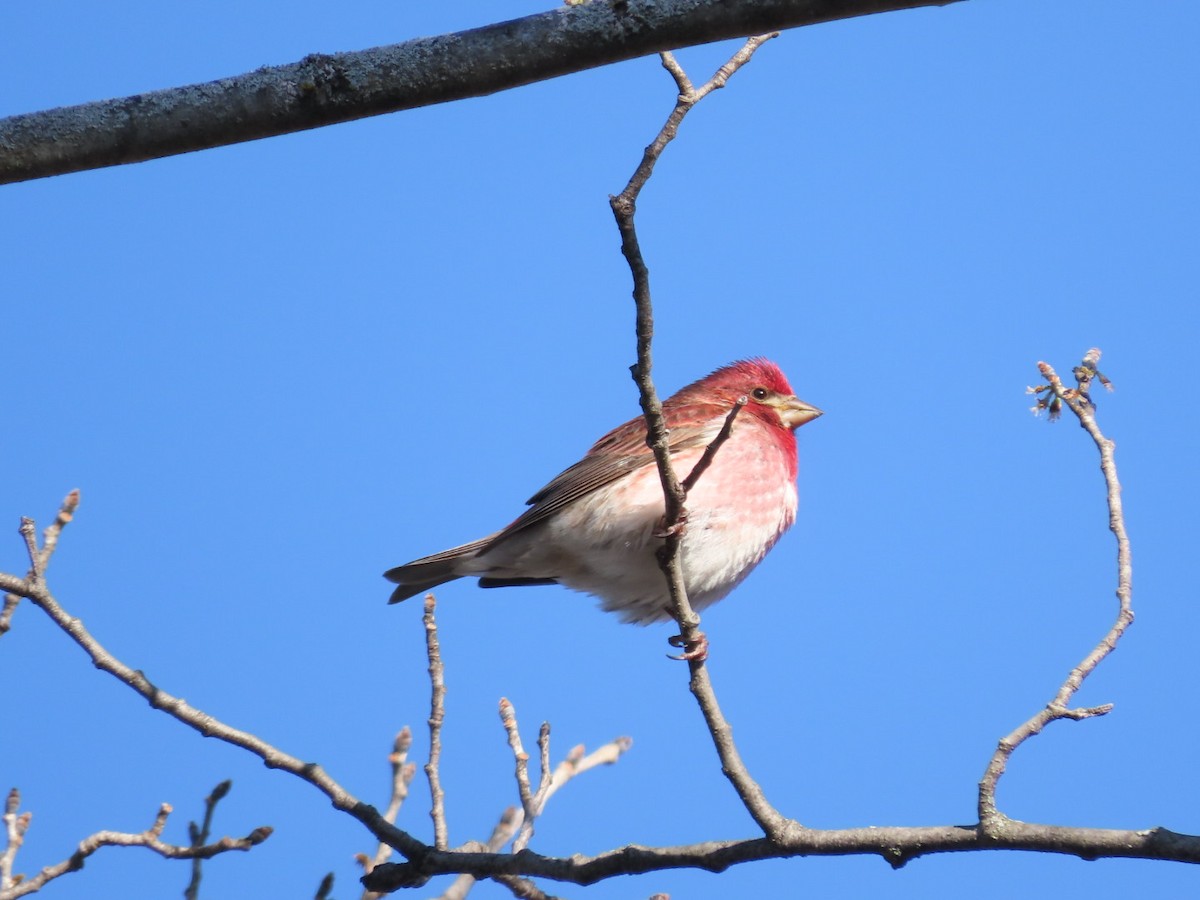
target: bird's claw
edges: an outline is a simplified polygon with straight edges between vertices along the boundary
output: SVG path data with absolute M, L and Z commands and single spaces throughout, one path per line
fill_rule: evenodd
M 675 635 L 668 638 L 668 643 L 674 647 L 682 648 L 684 652 L 678 655 L 672 655 L 668 654 L 668 658 L 679 661 L 691 661 L 704 662 L 707 658 L 709 643 L 705 633 L 697 631 L 693 639 L 689 640 L 682 635 Z
M 687 520 L 687 514 L 685 509 L 681 514 L 677 522 L 671 525 L 667 524 L 665 515 L 659 520 L 654 531 L 653 537 L 663 539 L 675 536 L 681 536 L 686 532 Z

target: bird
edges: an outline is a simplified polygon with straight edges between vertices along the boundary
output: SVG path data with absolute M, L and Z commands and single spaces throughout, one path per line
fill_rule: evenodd
M 657 466 L 646 441 L 647 425 L 640 415 L 602 436 L 580 460 L 558 475 L 526 502 L 529 508 L 506 527 L 477 540 L 389 569 L 383 577 L 397 585 L 388 602 L 396 603 L 458 578 L 477 577 L 480 587 L 557 584 L 598 597 L 604 610 L 616 613 L 623 621 L 642 625 L 672 619 L 670 592 L 655 553 L 664 541 L 665 501 Z M 692 608 L 698 612 L 725 597 L 755 568 L 794 522 L 798 505 L 796 428 L 822 415 L 821 410 L 798 399 L 779 366 L 763 357 L 734 361 L 678 391 L 662 403 L 673 467 L 682 482 L 716 438 L 738 404 L 729 433 L 687 494 L 680 552 L 684 582 Z

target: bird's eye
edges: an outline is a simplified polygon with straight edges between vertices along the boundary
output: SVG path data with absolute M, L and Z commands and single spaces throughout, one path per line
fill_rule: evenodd
M 754 399 L 761 401 L 767 398 L 769 392 L 765 387 L 756 387 L 751 392 Z

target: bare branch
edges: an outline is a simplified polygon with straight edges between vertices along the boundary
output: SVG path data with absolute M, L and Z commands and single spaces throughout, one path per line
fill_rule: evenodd
M 633 275 L 633 296 L 636 304 L 637 364 L 632 368 L 647 426 L 647 442 L 655 456 L 665 496 L 664 543 L 658 558 L 668 583 L 675 617 L 681 629 L 679 644 L 689 649 L 680 658 L 689 661 L 690 687 L 703 713 L 725 772 L 751 816 L 769 837 L 777 839 L 802 826 L 782 815 L 771 805 L 746 768 L 732 739 L 732 728 L 722 714 L 704 663 L 706 640 L 699 628 L 699 618 L 688 601 L 679 556 L 685 512 L 686 489 L 678 480 L 671 464 L 667 431 L 661 405 L 651 377 L 652 363 L 653 313 L 648 270 L 640 249 L 635 225 L 636 201 L 665 148 L 674 139 L 685 116 L 700 99 L 723 85 L 774 33 L 750 38 L 700 89 L 696 90 L 672 54 L 663 53 L 663 62 L 680 91 L 674 108 L 650 145 L 622 193 L 609 199 L 622 239 L 622 250 Z M 685 484 L 692 486 L 723 441 L 719 437 L 708 449 Z M 721 432 L 726 438 L 739 408 L 734 405 Z
M 536 815 L 533 805 L 533 796 L 528 771 L 528 755 L 524 749 L 520 735 L 514 707 L 507 698 L 501 698 L 499 705 L 500 714 L 515 761 L 515 776 L 525 821 L 533 819 Z
M 42 548 L 37 550 L 34 537 L 35 531 L 32 520 L 22 518 L 20 532 L 26 543 L 27 552 L 31 560 L 31 567 L 26 578 L 33 580 L 44 578 L 45 571 L 56 548 L 61 531 L 73 518 L 80 500 L 80 493 L 78 489 L 71 490 L 62 503 L 54 521 L 44 531 Z M 11 628 L 11 620 L 21 598 L 17 593 L 7 593 L 0 614 L 0 637 Z
M 164 803 L 160 808 L 151 827 L 139 834 L 105 831 L 98 832 L 84 839 L 70 857 L 55 865 L 45 867 L 34 877 L 22 880 L 0 883 L 0 900 L 11 900 L 38 891 L 49 882 L 66 874 L 81 869 L 86 859 L 103 846 L 140 846 L 151 850 L 168 859 L 205 859 L 233 850 L 245 851 L 265 841 L 272 834 L 272 828 L 264 826 L 256 829 L 244 838 L 225 837 L 213 843 L 185 847 L 162 842 L 161 835 L 173 807 Z M 24 815 L 24 825 L 28 827 L 29 813 Z M 13 806 L 11 793 L 9 807 Z
M 0 609 L 0 637 L 11 628 L 11 620 L 21 599 L 19 595 L 12 593 L 6 593 L 3 605 Z
M 317 764 L 303 762 L 250 733 L 232 727 L 154 685 L 142 671 L 133 669 L 113 656 L 89 633 L 80 620 L 69 615 L 44 585 L 36 585 L 6 573 L 0 573 L 0 590 L 16 593 L 31 600 L 40 608 L 87 653 L 96 667 L 110 674 L 139 694 L 154 708 L 165 712 L 206 737 L 212 737 L 247 750 L 260 758 L 270 768 L 284 770 L 315 786 L 328 797 L 335 808 L 348 813 L 366 826 L 377 839 L 392 846 L 418 865 L 432 848 L 383 819 L 375 808 L 359 800 L 347 791 Z
M 432 852 L 424 861 L 425 868 L 417 873 L 409 864 L 388 864 L 372 872 L 372 889 L 386 891 L 413 884 L 414 874 L 424 878 L 431 872 L 466 871 L 480 878 L 501 875 L 518 875 L 586 885 L 619 875 L 642 874 L 681 867 L 721 873 L 731 866 L 759 860 L 815 856 L 876 855 L 897 869 L 913 859 L 935 853 L 992 850 L 1019 850 L 1045 852 L 1092 860 L 1099 858 L 1134 858 L 1168 860 L 1200 864 L 1200 837 L 1173 832 L 1164 828 L 1129 830 L 1066 827 L 1008 820 L 1003 829 L 987 834 L 980 826 L 883 826 L 834 830 L 794 829 L 778 841 L 765 837 L 664 847 L 629 845 L 593 856 L 545 857 L 527 849 L 520 854 L 496 854 L 464 851 Z
M 407 755 L 412 743 L 412 733 L 410 727 L 406 726 L 395 736 L 392 752 L 387 756 L 392 769 L 392 789 L 388 807 L 383 815 L 384 820 L 394 825 L 398 817 L 400 809 L 409 792 L 409 788 L 416 772 L 416 764 L 407 760 Z M 373 858 L 361 853 L 356 857 L 363 867 L 364 874 L 368 874 L 377 866 L 387 861 L 393 850 L 387 843 L 379 843 Z M 370 891 L 363 891 L 362 900 L 371 900 L 379 895 Z
M 415 775 L 416 768 L 415 764 L 407 761 L 407 754 L 412 742 L 412 733 L 407 725 L 397 734 L 393 744 L 393 751 L 388 757 L 392 770 L 392 789 L 388 807 L 382 816 L 390 823 L 394 824 L 404 801 L 408 795 L 410 785 Z M 392 849 L 386 844 L 379 844 L 375 859 L 377 864 L 386 860 Z
M 748 397 L 742 396 L 735 402 L 718 434 L 708 446 L 689 474 L 684 480 L 681 485 L 685 495 L 690 492 L 703 474 L 711 464 L 717 452 L 724 442 L 730 437 L 734 421 L 740 411 L 748 401 Z
M 300 61 L 199 84 L 0 119 L 0 184 L 152 159 L 314 128 L 360 118 L 488 94 L 669 49 L 892 10 L 947 5 L 955 0 L 625 0 L 620 3 L 595 2 L 560 8 L 509 22 L 357 52 L 310 55 Z
M 6 848 L 0 856 L 0 896 L 24 879 L 20 876 L 13 877 L 12 870 L 16 855 L 23 843 L 24 837 L 31 821 L 31 813 L 20 814 L 20 792 L 14 786 L 7 795 L 3 817 L 6 836 Z
M 225 780 L 217 785 L 205 800 L 205 810 L 201 825 L 197 826 L 194 822 L 189 822 L 189 835 L 192 847 L 199 847 L 205 844 L 211 832 L 211 825 L 216 806 L 228 793 L 232 786 L 231 780 Z M 202 861 L 201 857 L 195 857 L 193 862 L 191 879 L 184 893 L 185 900 L 196 900 L 199 895 L 199 887 L 202 877 Z
M 43 567 L 41 563 L 41 555 L 37 545 L 35 524 L 33 520 L 23 516 L 20 521 L 19 532 L 25 543 L 27 554 L 30 561 L 29 580 L 35 583 L 40 583 L 43 578 Z
M 543 807 L 550 792 L 553 779 L 549 761 L 549 747 L 550 727 L 549 722 L 543 722 L 539 731 L 538 744 L 539 748 L 540 774 L 539 787 L 525 810 L 524 820 L 513 845 L 513 852 L 519 852 L 526 848 L 534 832 L 534 824 Z
M 527 817 L 524 811 L 512 806 L 506 809 L 485 846 L 490 853 L 498 853 L 509 840 L 520 831 L 526 842 L 532 833 L 532 827 L 525 834 L 525 826 L 541 815 L 549 799 L 571 779 L 597 766 L 613 764 L 632 747 L 632 738 L 620 737 L 585 755 L 585 748 L 582 744 L 575 746 L 549 776 L 549 725 L 544 723 L 539 735 L 542 765 L 542 777 L 537 794 L 531 798 L 532 817 Z M 462 874 L 438 900 L 461 900 L 466 897 L 477 879 L 471 874 Z M 493 876 L 520 897 L 541 897 L 537 886 L 525 880 L 513 880 L 514 876 Z M 515 712 L 508 703 L 510 716 L 506 717 L 502 700 L 502 716 L 511 747 L 517 729 Z M 512 848 L 514 853 L 524 850 L 523 844 Z M 519 732 L 514 740 L 520 748 Z
M 876 827 L 826 831 L 791 828 L 774 837 L 662 847 L 625 846 L 595 856 L 545 857 L 527 849 L 517 854 L 490 852 L 490 847 L 471 843 L 457 850 L 441 851 L 420 842 L 387 822 L 372 808 L 352 797 L 315 764 L 304 764 L 247 733 L 237 731 L 155 687 L 145 676 L 114 660 L 76 620 L 65 613 L 46 587 L 0 572 L 0 590 L 15 592 L 34 601 L 89 654 L 95 664 L 130 686 L 150 702 L 201 733 L 240 746 L 259 756 L 269 767 L 285 769 L 319 788 L 337 808 L 349 813 L 410 859 L 408 863 L 379 865 L 364 881 L 371 890 L 382 891 L 423 884 L 434 874 L 468 873 L 473 877 L 517 876 L 586 884 L 617 875 L 645 873 L 685 867 L 717 872 L 736 864 L 763 859 L 808 856 L 878 855 L 895 867 L 929 853 L 999 849 L 1047 852 L 1083 858 L 1141 858 L 1200 863 L 1200 838 L 1159 828 L 1138 831 L 1054 826 L 1006 820 L 999 830 L 976 826 Z M 269 832 L 262 828 L 239 840 L 227 839 L 200 847 L 174 847 L 160 842 L 161 824 L 140 836 L 101 831 L 84 842 L 72 859 L 43 871 L 31 889 L 23 883 L 0 895 L 0 900 L 10 900 L 79 865 L 86 856 L 105 845 L 142 845 L 173 858 L 205 857 L 262 841 Z M 581 759 L 577 750 L 567 756 L 576 773 L 620 755 L 622 740 Z M 1121 555 L 1122 593 L 1128 594 L 1128 551 Z M 10 834 L 28 826 L 28 813 L 11 827 Z M 18 799 L 14 794 L 5 809 L 14 816 Z M 11 838 L 6 854 L 10 871 L 14 852 Z M 1075 710 L 1071 715 L 1084 716 L 1096 710 Z M 559 783 L 557 770 L 550 792 Z M 502 833 L 513 833 L 511 821 Z
M 1092 651 L 1070 672 L 1054 697 L 1045 707 L 1002 739 L 988 764 L 979 786 L 978 806 L 981 826 L 990 831 L 1007 828 L 1009 820 L 998 810 L 995 798 L 996 787 L 1014 751 L 1027 739 L 1041 732 L 1050 722 L 1061 719 L 1080 720 L 1106 714 L 1112 710 L 1112 704 L 1072 709 L 1068 705 L 1084 681 L 1113 650 L 1134 619 L 1131 603 L 1132 585 L 1131 548 L 1124 521 L 1121 493 L 1114 456 L 1115 444 L 1103 435 L 1095 419 L 1095 407 L 1088 393 L 1089 384 L 1095 377 L 1111 390 L 1111 383 L 1097 369 L 1101 352 L 1094 347 L 1085 356 L 1081 365 L 1075 368 L 1076 388 L 1066 388 L 1053 368 L 1041 361 L 1037 366 L 1048 385 L 1029 390 L 1042 396 L 1035 411 L 1047 409 L 1053 419 L 1063 404 L 1075 414 L 1096 445 L 1101 459 L 1101 469 L 1105 480 L 1110 528 L 1117 542 L 1117 585 L 1118 613 L 1113 626 Z
M 425 767 L 431 791 L 432 802 L 431 815 L 434 824 L 435 846 L 440 850 L 447 849 L 448 837 L 444 804 L 444 794 L 440 781 L 441 731 L 444 721 L 444 702 L 446 690 L 444 680 L 444 669 L 440 655 L 435 614 L 436 600 L 432 593 L 425 597 L 423 620 L 425 629 L 431 688 L 431 710 L 428 722 L 430 730 L 430 745 L 429 760 Z

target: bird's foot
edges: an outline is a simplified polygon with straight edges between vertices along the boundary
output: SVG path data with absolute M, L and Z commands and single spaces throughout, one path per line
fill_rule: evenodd
M 678 521 L 672 525 L 668 526 L 665 515 L 660 518 L 653 533 L 654 537 L 663 539 L 675 536 L 681 536 L 686 533 L 687 521 L 687 513 L 684 509 Z
M 702 662 L 707 659 L 709 643 L 705 633 L 697 631 L 693 640 L 686 640 L 683 635 L 673 635 L 667 641 L 673 647 L 682 648 L 684 652 L 678 655 L 672 655 L 668 654 L 668 658 L 679 661 L 693 661 Z

